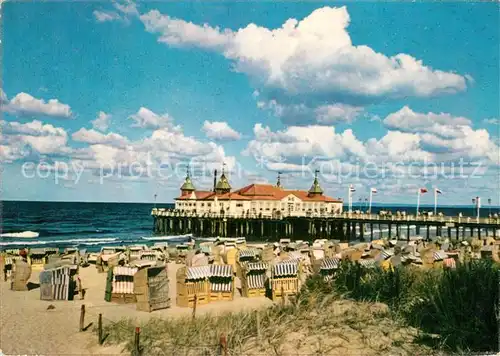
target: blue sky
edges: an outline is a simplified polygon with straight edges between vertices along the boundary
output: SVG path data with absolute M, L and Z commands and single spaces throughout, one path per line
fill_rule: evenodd
M 355 184 L 358 197 L 366 197 L 370 187 L 378 187 L 378 201 L 407 203 L 415 198 L 418 187 L 439 188 L 445 192 L 439 200 L 448 204 L 466 204 L 476 195 L 499 202 L 499 15 L 497 3 L 423 3 L 217 2 L 137 2 L 7 2 L 2 5 L 3 35 L 2 131 L 0 153 L 3 165 L 3 199 L 87 201 L 151 201 L 156 192 L 159 201 L 169 202 L 177 195 L 188 162 L 198 188 L 210 188 L 212 170 L 226 163 L 234 187 L 254 182 L 274 182 L 279 170 L 287 187 L 308 189 L 315 169 L 320 169 L 320 180 L 328 195 L 345 198 L 349 184 Z M 461 177 L 456 175 L 459 162 L 466 164 Z M 432 203 L 432 193 L 422 199 L 422 203 Z M 428 174 L 436 166 L 436 174 Z

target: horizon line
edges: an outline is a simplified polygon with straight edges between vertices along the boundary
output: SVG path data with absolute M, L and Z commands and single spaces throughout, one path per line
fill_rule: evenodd
M 126 201 L 73 201 L 51 200 L 19 200 L 1 199 L 0 204 L 6 202 L 48 203 L 72 203 L 95 204 L 152 204 L 150 205 L 174 204 L 174 201 L 165 203 L 166 202 L 148 202 Z M 416 204 L 400 203 L 394 203 L 372 202 L 372 207 L 377 206 L 402 207 L 416 207 Z M 471 208 L 476 206 L 472 204 L 466 205 L 462 204 L 438 204 L 437 207 L 440 208 L 452 208 L 456 207 Z M 491 208 L 496 209 L 500 209 L 500 205 L 491 205 L 485 204 L 480 207 L 486 209 Z M 353 202 L 352 205 L 357 207 L 366 205 L 366 202 Z M 421 208 L 425 207 L 429 207 L 434 208 L 434 204 L 420 204 Z M 348 202 L 344 202 L 343 206 L 348 206 Z

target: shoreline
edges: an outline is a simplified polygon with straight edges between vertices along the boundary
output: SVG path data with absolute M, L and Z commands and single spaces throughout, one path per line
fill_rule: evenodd
M 184 308 L 176 306 L 176 271 L 184 265 L 170 262 L 167 266 L 169 278 L 169 293 L 171 300 L 171 308 L 157 310 L 150 313 L 136 310 L 136 304 L 118 304 L 104 301 L 104 292 L 106 284 L 106 273 L 98 273 L 94 265 L 79 269 L 79 275 L 86 293 L 84 300 L 79 300 L 77 296 L 73 301 L 48 301 L 40 300 L 40 287 L 23 292 L 9 290 L 9 282 L 0 281 L 0 294 L 2 298 L 2 304 L 0 308 L 0 322 L 3 327 L 0 330 L 0 348 L 4 354 L 101 354 L 109 354 L 105 349 L 96 345 L 95 335 L 92 331 L 92 327 L 85 332 L 78 332 L 78 326 L 81 304 L 86 306 L 85 325 L 92 323 L 96 327 L 98 315 L 102 313 L 104 324 L 118 321 L 124 318 L 131 318 L 139 323 L 155 318 L 179 318 L 192 316 L 192 308 Z M 234 300 L 229 302 L 215 302 L 199 306 L 196 311 L 196 315 L 218 315 L 228 312 L 253 310 L 273 305 L 273 302 L 265 297 L 247 298 L 241 297 L 236 289 Z M 38 285 L 39 270 L 33 270 L 29 281 Z M 48 305 L 53 305 L 55 309 L 47 310 Z M 115 348 L 113 354 L 120 351 Z

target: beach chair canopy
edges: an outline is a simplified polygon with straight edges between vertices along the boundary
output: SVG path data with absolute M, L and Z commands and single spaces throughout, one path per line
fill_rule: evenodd
M 446 259 L 448 256 L 445 251 L 441 250 L 437 251 L 436 250 L 433 254 L 433 260 L 436 261 L 440 261 Z
M 366 268 L 375 268 L 377 266 L 377 262 L 373 259 L 362 259 L 357 262 L 362 266 Z
M 44 255 L 46 254 L 46 250 L 43 248 L 33 248 L 29 250 L 29 255 Z
M 117 266 L 113 268 L 113 274 L 116 275 L 120 275 L 133 276 L 138 270 L 138 268 L 133 267 Z
M 223 278 L 232 277 L 233 275 L 233 266 L 231 265 L 210 265 L 210 276 L 213 277 L 225 277 Z
M 320 268 L 320 270 L 331 270 L 338 269 L 339 266 L 341 261 L 339 258 L 325 258 L 324 260 L 323 258 Z
M 274 265 L 272 269 L 272 273 L 273 277 L 295 276 L 297 275 L 298 271 L 298 261 L 294 260 L 288 260 L 280 262 Z
M 254 249 L 242 249 L 240 250 L 239 251 L 239 257 L 242 258 L 252 258 L 256 256 L 257 255 L 257 251 Z
M 211 273 L 209 264 L 208 266 L 187 267 L 186 270 L 186 279 L 189 280 L 205 279 L 209 277 L 210 277 Z
M 244 265 L 244 266 L 247 272 L 254 271 L 264 271 L 268 269 L 269 267 L 270 266 L 266 263 L 262 262 L 249 262 Z
M 384 260 L 388 259 L 394 255 L 394 249 L 384 249 L 386 250 L 382 250 L 381 255 Z

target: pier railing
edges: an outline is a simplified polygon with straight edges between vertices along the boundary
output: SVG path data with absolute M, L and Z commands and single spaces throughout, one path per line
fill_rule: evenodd
M 237 214 L 206 213 L 200 214 L 190 211 L 185 211 L 173 209 L 153 208 L 151 215 L 156 216 L 183 217 L 224 219 L 224 218 L 241 219 L 249 219 L 276 220 L 294 218 L 322 218 L 336 220 L 357 220 L 380 221 L 388 222 L 392 221 L 397 222 L 419 222 L 456 223 L 479 224 L 483 225 L 488 224 L 492 224 L 496 225 L 500 224 L 500 217 L 496 214 L 491 217 L 481 217 L 459 216 L 429 215 L 425 214 L 415 215 L 400 213 L 393 214 L 389 213 L 381 214 L 372 214 L 361 212 L 345 212 L 340 214 L 330 213 L 307 213 L 302 215 L 282 213 L 269 215 L 251 213 Z

